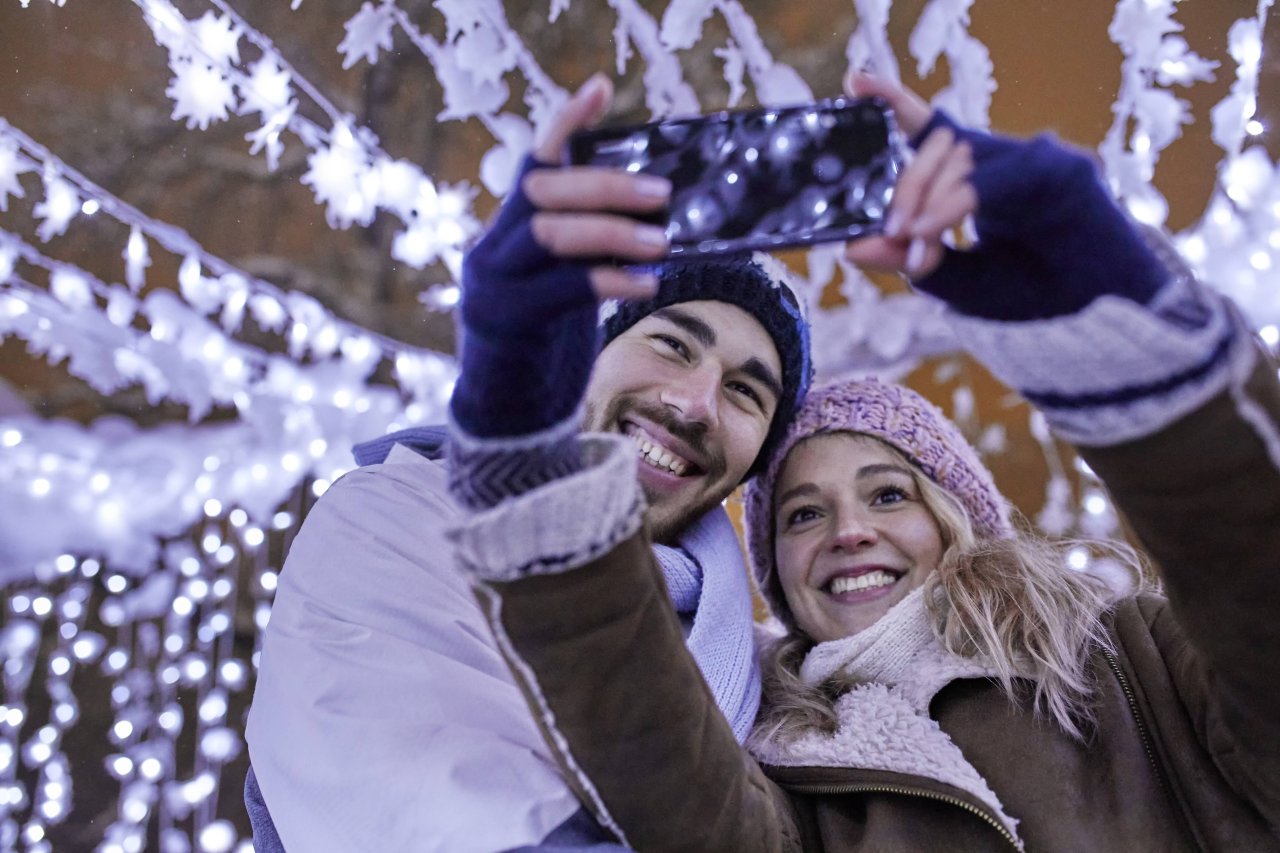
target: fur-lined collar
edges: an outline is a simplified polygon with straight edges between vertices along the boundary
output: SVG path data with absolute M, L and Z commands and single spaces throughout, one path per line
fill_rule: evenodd
M 1022 847 L 1016 831 L 1018 821 L 1006 813 L 997 795 L 928 712 L 929 702 L 943 686 L 956 679 L 995 676 L 994 665 L 982 659 L 961 657 L 945 651 L 930 627 L 921 589 L 917 589 L 893 608 L 872 627 L 852 637 L 820 644 L 810 651 L 801 667 L 801 678 L 814 686 L 841 672 L 862 681 L 834 703 L 839 725 L 833 734 L 814 730 L 781 742 L 776 738 L 752 748 L 759 761 L 777 766 L 847 767 L 897 772 L 931 779 L 967 792 L 989 809 Z

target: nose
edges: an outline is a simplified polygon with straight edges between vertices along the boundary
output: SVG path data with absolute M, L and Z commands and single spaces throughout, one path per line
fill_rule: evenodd
M 702 364 L 684 372 L 665 386 L 659 396 L 660 401 L 680 414 L 684 420 L 699 424 L 708 429 L 718 427 L 718 407 L 720 395 L 721 373 L 714 365 Z
M 830 549 L 834 552 L 850 553 L 874 545 L 878 540 L 878 530 L 867 514 L 856 510 L 837 511 L 835 523 L 829 545 Z

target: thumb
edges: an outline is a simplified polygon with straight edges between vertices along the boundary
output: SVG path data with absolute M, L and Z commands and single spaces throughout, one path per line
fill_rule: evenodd
M 612 82 L 602 73 L 598 72 L 587 80 L 553 118 L 546 134 L 534 151 L 535 158 L 545 164 L 560 164 L 565 144 L 572 133 L 593 124 L 601 118 L 607 110 L 611 100 L 613 91 Z

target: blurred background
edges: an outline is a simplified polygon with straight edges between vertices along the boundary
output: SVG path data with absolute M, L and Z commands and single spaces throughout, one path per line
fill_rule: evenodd
M 352 464 L 350 444 L 404 425 L 441 420 L 452 382 L 454 283 L 462 250 L 505 193 L 517 158 L 553 107 L 598 68 L 613 73 L 618 91 L 611 121 L 832 97 L 850 61 L 900 78 L 968 122 L 1022 135 L 1048 131 L 1098 152 L 1100 166 L 1134 217 L 1164 226 L 1204 278 L 1235 296 L 1268 343 L 1280 342 L 1280 129 L 1280 34 L 1268 0 L 1022 0 L 811 0 L 801 4 L 724 0 L 0 0 L 0 580 L 7 593 L 0 619 L 5 694 L 0 703 L 0 850 L 230 850 L 250 844 L 239 797 L 246 765 L 242 736 L 259 639 L 288 542 L 311 502 Z M 964 426 L 1014 504 L 1052 533 L 1122 534 L 1103 491 L 1019 400 L 961 355 L 936 306 L 895 279 L 866 278 L 821 247 L 779 255 L 811 307 L 820 374 L 872 372 L 910 382 Z

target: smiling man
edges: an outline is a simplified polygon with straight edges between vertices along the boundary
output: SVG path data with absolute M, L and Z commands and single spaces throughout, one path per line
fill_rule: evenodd
M 667 247 L 631 215 L 665 205 L 665 191 L 630 173 L 551 166 L 567 134 L 603 113 L 609 90 L 597 77 L 570 102 L 464 267 L 459 380 L 450 406 L 450 427 L 409 430 L 356 448 L 362 467 L 336 482 L 311 511 L 288 554 L 268 626 L 247 737 L 253 768 L 245 793 L 259 851 L 614 849 L 609 836 L 580 806 L 591 792 L 569 789 L 499 651 L 446 533 L 468 509 L 500 515 L 535 488 L 553 524 L 499 526 L 479 558 L 496 571 L 539 571 L 506 562 L 538 541 L 560 566 L 577 564 L 613 544 L 594 540 L 611 502 L 635 501 L 634 490 L 614 490 L 557 507 L 555 481 L 597 464 L 582 430 L 627 435 L 636 447 L 634 469 L 658 543 L 654 547 L 689 646 L 717 703 L 741 740 L 747 733 L 759 702 L 747 575 L 739 544 L 721 502 L 766 459 L 802 397 L 811 374 L 806 323 L 789 288 L 748 258 L 660 264 L 640 271 L 590 265 L 601 256 L 652 264 Z

